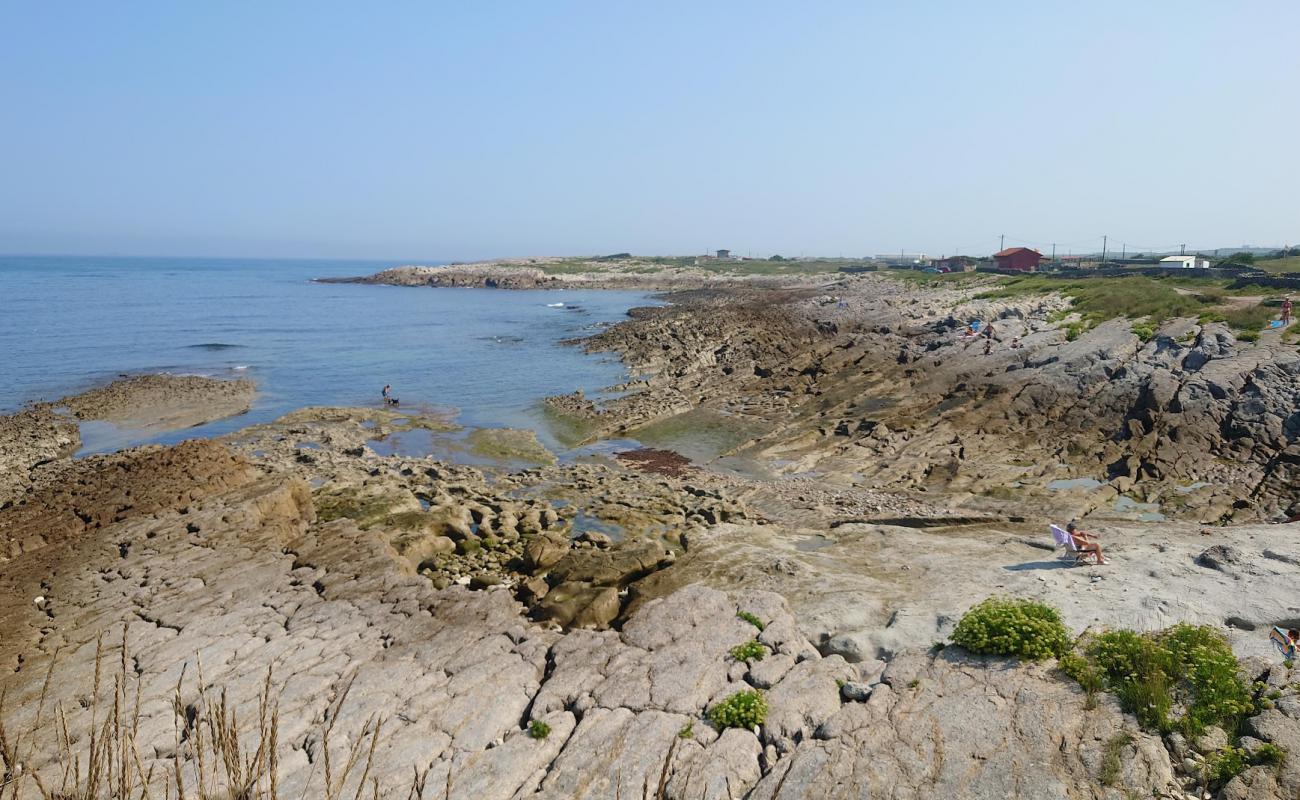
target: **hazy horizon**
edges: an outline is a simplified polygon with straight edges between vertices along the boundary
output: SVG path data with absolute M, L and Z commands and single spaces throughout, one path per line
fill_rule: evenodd
M 0 37 L 0 100 L 18 123 L 0 127 L 6 162 L 0 205 L 0 254 L 432 261 L 604 253 L 693 254 L 724 247 L 742 255 L 868 256 L 902 250 L 938 255 L 991 253 L 1000 242 L 1075 253 L 1099 251 L 1104 233 L 1114 253 L 1288 245 L 1300 238 L 1292 189 L 1300 180 L 1294 142 L 1300 112 L 1290 100 L 1300 77 L 1300 53 L 1290 41 L 1300 19 L 1295 4 L 1099 3 L 1062 9 L 1022 3 L 880 5 L 834 2 L 796 11 L 766 3 L 662 4 L 644 8 L 582 3 L 516 6 L 361 8 L 308 3 L 192 5 L 21 4 L 5 0 Z

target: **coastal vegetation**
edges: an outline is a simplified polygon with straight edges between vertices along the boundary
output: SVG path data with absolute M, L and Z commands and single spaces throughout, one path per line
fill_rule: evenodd
M 735 646 L 730 650 L 730 654 L 733 659 L 740 662 L 760 661 L 767 655 L 767 648 L 755 639 Z
M 1238 333 L 1238 338 L 1253 340 L 1278 313 L 1276 301 L 1241 302 L 1233 299 L 1280 293 L 1276 289 L 1253 285 L 1229 288 L 1229 282 L 1202 278 L 1130 276 L 1077 279 L 1061 279 L 1043 275 L 1006 278 L 1000 284 L 977 295 L 981 299 L 1008 299 L 1038 294 L 1059 293 L 1072 299 L 1071 312 L 1079 317 L 1067 326 L 1067 338 L 1071 340 L 1102 322 L 1118 318 L 1134 320 L 1133 332 L 1145 341 L 1153 338 L 1160 325 L 1174 318 L 1196 318 L 1202 323 L 1222 322 Z
M 1274 259 L 1260 259 L 1256 261 L 1254 265 L 1259 268 L 1270 273 L 1277 274 L 1286 274 L 1300 272 L 1300 254 L 1296 254 Z
M 1176 730 L 1188 736 L 1200 735 L 1211 725 L 1235 732 L 1244 716 L 1254 710 L 1250 689 L 1238 675 L 1238 663 L 1225 637 L 1210 627 L 1180 624 L 1160 632 L 1143 634 L 1121 628 L 1086 637 L 1072 654 L 1061 660 L 1061 668 L 1089 692 L 1102 688 L 1115 694 L 1123 709 L 1135 715 L 1142 727 L 1165 734 Z
M 963 615 L 952 635 L 952 642 L 974 653 L 1021 657 L 1036 660 L 1057 655 L 1061 670 L 1081 684 L 1090 697 L 1103 690 L 1113 692 L 1125 710 L 1134 714 L 1145 729 L 1165 733 L 1177 730 L 1187 736 L 1197 736 L 1213 725 L 1235 732 L 1243 718 L 1254 710 L 1251 690 L 1239 675 L 1239 665 L 1225 636 L 1210 627 L 1179 624 L 1160 632 L 1142 633 L 1122 628 L 1088 635 L 1073 643 L 1055 607 L 1027 599 L 990 597 Z
M 974 653 L 1018 657 L 1036 660 L 1062 655 L 1069 646 L 1070 638 L 1057 610 L 1045 604 L 1024 599 L 992 597 L 974 607 L 961 618 L 952 636 L 953 642 Z
M 547 723 L 540 720 L 534 720 L 530 722 L 528 730 L 530 737 L 534 739 L 545 739 L 551 734 L 551 726 Z
M 719 729 L 735 727 L 749 730 L 764 724 L 768 710 L 767 700 L 760 690 L 741 690 L 729 696 L 708 710 L 708 719 Z
M 1055 608 L 1032 600 L 991 597 L 971 609 L 959 622 L 951 640 L 972 652 L 1035 659 L 1058 656 L 1058 668 L 1082 687 L 1086 695 L 1085 709 L 1095 709 L 1099 692 L 1113 693 L 1122 710 L 1133 715 L 1143 730 L 1162 735 L 1178 734 L 1190 742 L 1215 742 L 1199 738 L 1213 729 L 1221 730 L 1219 744 L 1197 744 L 1205 754 L 1187 763 L 1196 765 L 1198 781 L 1216 791 L 1251 766 L 1279 766 L 1288 754 L 1274 743 L 1242 740 L 1245 718 L 1259 710 L 1271 708 L 1280 691 L 1264 694 L 1265 684 L 1248 685 L 1226 636 L 1211 627 L 1179 624 L 1161 631 L 1141 633 L 1123 628 L 1091 633 L 1072 641 Z M 1097 779 L 1105 787 L 1117 786 L 1122 775 L 1124 751 L 1135 743 L 1132 734 L 1122 729 L 1105 742 Z

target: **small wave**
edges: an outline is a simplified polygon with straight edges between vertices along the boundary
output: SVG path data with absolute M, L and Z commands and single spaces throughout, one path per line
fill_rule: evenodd
M 227 343 L 215 342 L 190 345 L 188 347 L 191 349 L 200 349 L 214 351 L 233 349 L 242 347 L 242 345 Z
M 236 365 L 230 368 L 233 371 L 246 371 L 249 367 L 249 365 Z
M 547 304 L 547 308 L 561 308 L 566 305 L 562 302 Z

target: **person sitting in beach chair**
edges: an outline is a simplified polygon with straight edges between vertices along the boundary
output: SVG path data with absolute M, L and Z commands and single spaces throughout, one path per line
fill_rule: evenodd
M 1300 631 L 1293 629 L 1287 630 L 1274 626 L 1270 633 L 1270 640 L 1286 660 L 1295 660 L 1297 655 L 1297 646 L 1300 642 Z
M 1096 534 L 1084 531 L 1078 527 L 1077 522 L 1072 520 L 1067 526 L 1066 530 L 1078 551 L 1082 553 L 1095 555 L 1098 564 L 1108 564 L 1102 550 L 1099 539 Z
M 1049 527 L 1056 545 L 1066 548 L 1063 558 L 1071 561 L 1074 565 L 1095 563 L 1102 564 L 1107 563 L 1102 555 L 1100 546 L 1090 534 L 1083 533 L 1080 539 L 1072 532 L 1078 528 L 1072 521 L 1066 529 L 1054 524 Z

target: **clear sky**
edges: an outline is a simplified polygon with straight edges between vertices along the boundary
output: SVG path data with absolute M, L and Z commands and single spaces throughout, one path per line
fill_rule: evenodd
M 1143 2 L 554 2 L 97 2 L 0 0 L 0 253 L 366 257 L 422 260 L 546 254 L 693 253 L 720 247 L 756 254 L 990 253 L 1004 232 L 1008 243 L 1096 250 L 1104 233 L 1116 247 L 1272 245 L 1300 241 L 1300 4 L 1292 0 L 1147 0 Z

